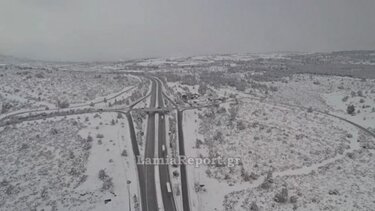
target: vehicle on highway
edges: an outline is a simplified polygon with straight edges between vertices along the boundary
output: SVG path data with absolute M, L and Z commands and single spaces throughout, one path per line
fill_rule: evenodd
M 167 189 L 167 193 L 171 194 L 172 193 L 171 186 L 169 182 L 167 182 L 166 185 Z
M 162 154 L 165 155 L 166 149 L 164 143 L 162 146 Z

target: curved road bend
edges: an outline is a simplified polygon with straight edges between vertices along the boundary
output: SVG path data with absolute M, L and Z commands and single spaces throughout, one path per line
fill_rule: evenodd
M 4 116 L 0 118 L 0 121 L 2 121 L 8 118 L 19 115 L 24 114 L 35 112 L 46 112 L 70 110 L 76 108 L 81 108 L 85 107 L 90 106 L 91 103 L 83 103 L 85 104 L 74 105 L 69 107 L 65 109 L 58 109 L 60 108 L 46 110 L 45 108 L 41 108 L 33 109 L 25 111 L 17 112 L 12 112 L 9 114 Z M 111 100 L 121 95 L 134 89 L 136 87 L 134 86 L 131 87 L 113 96 L 106 99 L 107 100 Z M 95 105 L 101 103 L 102 103 L 106 100 L 102 99 L 104 100 L 100 100 L 92 102 Z
M 375 138 L 375 133 L 360 125 L 356 123 L 344 118 L 333 114 L 321 112 L 318 113 L 321 113 L 337 118 L 350 124 L 351 124 L 356 127 L 367 133 L 371 136 Z

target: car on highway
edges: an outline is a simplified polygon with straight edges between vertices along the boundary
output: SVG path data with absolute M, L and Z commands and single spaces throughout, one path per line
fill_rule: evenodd
M 165 155 L 166 149 L 164 143 L 162 146 L 162 154 Z

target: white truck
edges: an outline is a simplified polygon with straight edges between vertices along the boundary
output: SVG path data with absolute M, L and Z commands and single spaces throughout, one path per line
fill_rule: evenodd
M 171 186 L 169 182 L 166 183 L 167 193 L 169 194 L 173 193 L 172 192 Z

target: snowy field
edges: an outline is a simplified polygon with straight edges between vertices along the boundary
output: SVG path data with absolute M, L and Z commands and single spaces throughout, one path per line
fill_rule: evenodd
M 138 206 L 138 187 L 135 162 L 135 158 L 131 153 L 131 145 L 126 118 L 119 118 L 116 113 L 112 114 L 74 116 L 68 119 L 62 118 L 51 120 L 23 123 L 13 127 L 5 128 L 1 133 L 1 191 L 5 194 L 1 194 L 1 202 L 0 210 L 14 210 L 17 204 L 16 210 L 27 210 L 31 208 L 35 210 L 101 210 L 105 209 L 116 210 L 123 210 L 123 207 L 133 207 Z
M 135 85 L 140 81 L 135 78 L 120 74 L 106 74 L 94 72 L 60 71 L 62 70 L 36 68 L 34 69 L 20 69 L 12 66 L 6 68 L 0 66 L 0 96 L 1 104 L 7 106 L 1 110 L 2 114 L 10 111 L 14 111 L 22 108 L 41 107 L 55 108 L 58 103 L 66 102 L 70 104 L 74 104 L 90 102 L 100 97 L 104 97 Z
M 374 133 L 375 129 L 375 80 L 335 75 L 295 74 L 270 81 L 257 78 L 246 78 L 247 84 L 243 89 L 227 84 L 207 86 L 205 92 L 200 92 L 202 76 L 198 74 L 186 73 L 191 79 L 181 78 L 179 82 L 172 78 L 167 84 L 179 95 L 191 95 L 198 94 L 197 98 L 184 100 L 185 104 L 208 101 L 213 98 L 238 99 L 231 103 L 223 101 L 217 106 L 184 112 L 184 125 L 185 143 L 188 156 L 197 157 L 233 157 L 241 159 L 240 165 L 232 167 L 209 165 L 198 167 L 188 166 L 189 186 L 191 205 L 195 210 L 373 210 L 374 203 L 371 191 L 375 188 L 373 167 L 373 158 L 375 139 Z M 352 105 L 355 111 L 349 111 Z

